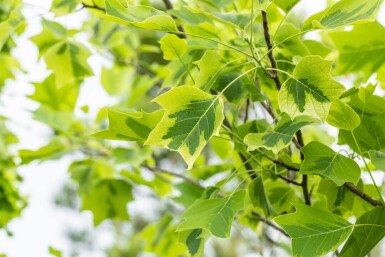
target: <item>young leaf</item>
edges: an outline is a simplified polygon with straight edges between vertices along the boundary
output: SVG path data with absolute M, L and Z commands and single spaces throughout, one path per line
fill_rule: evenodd
M 208 230 L 215 236 L 224 238 L 229 236 L 233 219 L 237 212 L 244 208 L 245 191 L 241 190 L 231 196 L 224 198 L 219 198 L 202 200 L 197 202 L 188 208 L 180 217 L 183 220 L 176 231 L 180 231 L 199 228 Z
M 385 207 L 377 207 L 359 217 L 356 222 L 352 233 L 347 241 L 344 246 L 339 255 L 341 257 L 363 257 L 367 255 L 377 243 L 385 237 Z
M 385 171 L 385 153 L 384 153 L 380 151 L 371 150 L 369 152 L 368 151 L 371 162 L 376 166 L 376 168 L 380 170 Z
M 57 17 L 69 14 L 75 11 L 77 6 L 81 3 L 81 0 L 53 0 L 50 10 L 50 11 L 54 12 L 56 17 Z
M 122 1 L 116 0 L 106 0 L 105 3 L 106 11 L 107 15 L 112 17 L 114 21 L 118 22 L 124 25 L 131 25 L 140 28 L 150 30 L 155 30 L 169 32 L 178 32 L 175 22 L 171 16 L 164 12 L 158 10 L 149 6 L 140 5 L 138 6 L 126 6 L 122 4 Z
M 161 38 L 160 43 L 160 47 L 163 53 L 163 58 L 166 60 L 176 60 L 181 59 L 181 57 L 187 50 L 187 41 L 183 39 L 182 39 L 177 36 L 173 34 L 166 34 L 165 36 Z
M 198 67 L 200 71 L 196 79 L 195 80 L 195 86 L 201 88 L 206 89 L 210 89 L 212 85 L 216 80 L 219 74 L 221 69 L 223 69 L 225 62 L 222 55 L 213 50 L 209 50 L 211 51 L 206 51 L 202 57 L 199 61 L 194 62 Z
M 292 245 L 293 255 L 297 257 L 315 257 L 322 256 L 327 253 L 336 250 L 341 243 L 347 239 L 353 228 L 353 225 L 344 219 L 330 212 L 300 204 L 295 204 L 296 212 L 289 214 L 276 217 L 274 220 L 276 222 L 289 234 L 292 239 Z
M 200 154 L 204 147 L 212 136 L 218 134 L 221 125 L 224 118 L 223 111 L 223 102 L 219 97 L 208 94 L 195 87 L 187 86 L 181 86 L 172 89 L 152 100 L 158 103 L 165 109 L 165 113 L 162 119 L 150 134 L 145 144 L 161 146 L 179 152 L 188 165 L 188 168 L 191 169 L 194 162 Z
M 82 210 L 91 210 L 94 216 L 94 223 L 96 227 L 99 224 L 104 220 L 110 218 L 122 220 L 128 220 L 127 203 L 133 200 L 132 191 L 132 186 L 124 180 L 118 179 L 104 179 L 92 186 L 88 194 L 84 194 L 82 198 L 83 202 Z
M 244 141 L 248 146 L 248 151 L 252 151 L 258 148 L 263 147 L 276 153 L 277 153 L 284 148 L 290 144 L 293 137 L 298 130 L 302 127 L 316 122 L 316 120 L 306 116 L 301 116 L 297 117 L 292 121 L 289 116 L 285 114 L 282 118 L 278 123 L 272 132 L 258 133 L 250 133 L 245 136 Z
M 360 118 L 356 112 L 349 106 L 340 100 L 336 99 L 332 104 L 330 108 L 329 113 L 326 120 L 331 125 L 335 127 L 340 129 L 351 130 L 355 129 L 360 123 Z
M 59 88 L 69 83 L 71 83 L 89 76 L 93 75 L 93 73 L 87 62 L 88 57 L 91 55 L 89 51 L 86 47 L 81 44 L 71 40 L 64 40 L 57 43 L 48 49 L 44 56 L 46 62 L 49 69 L 51 69 L 55 75 L 57 87 Z
M 319 174 L 327 177 L 334 181 L 338 187 L 342 185 L 346 182 L 350 182 L 356 185 L 360 177 L 361 171 L 359 167 L 354 160 L 351 159 L 333 151 L 333 150 L 321 143 L 314 141 L 312 141 L 301 149 L 301 151 L 305 157 L 303 164 L 301 165 L 300 172 L 302 174 Z
M 307 56 L 300 60 L 294 70 L 293 77 L 288 79 L 284 84 L 279 92 L 279 105 L 282 112 L 288 113 L 291 118 L 301 115 L 308 115 L 323 121 L 326 119 L 332 101 L 339 97 L 344 91 L 344 87 L 331 76 L 332 62 L 323 59 L 317 56 Z
M 381 1 L 379 0 L 369 0 L 365 1 L 357 0 L 341 0 L 325 11 L 324 11 L 309 18 L 312 22 L 315 27 L 328 28 L 335 28 L 352 24 L 365 22 L 374 21 L 377 10 Z
M 152 113 L 138 112 L 127 112 L 109 107 L 108 112 L 109 128 L 105 130 L 92 134 L 91 136 L 106 139 L 116 140 L 139 141 L 145 141 L 153 128 L 158 124 L 164 112 L 161 110 L 156 111 Z
M 385 35 L 385 27 L 377 22 L 355 25 L 352 31 L 341 31 L 329 33 L 332 40 L 338 51 L 338 59 L 336 67 L 338 74 L 344 74 L 352 72 L 364 72 L 366 78 L 368 78 L 381 67 L 382 67 L 385 61 L 385 39 L 382 35 Z

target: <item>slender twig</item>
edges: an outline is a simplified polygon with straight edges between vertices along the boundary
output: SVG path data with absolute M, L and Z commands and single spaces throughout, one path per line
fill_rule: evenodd
M 153 168 L 145 164 L 141 166 L 149 170 L 154 173 L 158 172 L 169 175 L 180 178 L 189 183 L 199 188 L 205 189 L 205 187 L 201 185 L 201 184 L 196 181 L 189 178 L 181 174 L 174 172 L 161 169 L 157 168 Z
M 383 204 L 379 201 L 375 200 L 368 195 L 363 192 L 357 188 L 352 184 L 350 182 L 346 182 L 344 185 L 344 187 L 351 191 L 351 192 L 355 194 L 367 202 L 374 206 L 383 206 Z
M 278 231 L 282 233 L 284 236 L 289 237 L 289 236 L 283 229 L 279 227 L 271 221 L 263 217 L 262 215 L 255 211 L 252 211 L 251 214 L 255 216 L 261 221 Z
M 96 4 L 92 5 L 84 3 L 82 3 L 82 8 L 80 10 L 84 8 L 94 9 L 99 10 L 105 12 L 106 10 L 104 8 L 97 5 Z
M 182 33 L 183 34 L 177 34 L 178 37 L 183 38 L 187 38 L 186 34 L 185 33 L 184 35 L 185 31 L 182 25 L 178 25 L 177 27 L 178 31 Z M 173 9 L 173 5 L 170 0 L 163 0 L 163 2 L 167 10 L 171 10 Z M 173 15 L 172 14 L 172 18 L 175 20 L 178 18 Z
M 279 178 L 289 183 L 289 184 L 293 184 L 298 186 L 302 186 L 302 184 L 295 181 L 287 178 L 281 175 L 277 175 Z
M 305 201 L 305 204 L 310 206 L 311 204 L 311 198 L 308 187 L 308 176 L 304 174 L 302 176 L 302 182 L 301 184 Z M 298 130 L 296 133 L 297 140 L 300 147 L 297 148 L 299 149 L 304 146 L 304 144 L 301 130 Z M 301 161 L 305 160 L 304 159 L 304 156 L 302 152 L 300 154 Z
M 273 47 L 270 36 L 269 28 L 268 24 L 267 13 L 264 11 L 262 11 L 263 26 L 264 32 L 264 36 L 268 51 L 268 55 L 271 65 L 272 68 L 275 69 L 277 68 L 277 63 L 274 57 L 272 49 Z M 278 73 L 276 70 L 272 70 L 270 76 L 274 81 L 278 90 L 281 88 L 281 83 L 279 78 Z

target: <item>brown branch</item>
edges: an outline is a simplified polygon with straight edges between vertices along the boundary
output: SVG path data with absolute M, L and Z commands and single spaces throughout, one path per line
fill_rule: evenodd
M 255 216 L 261 221 L 278 231 L 282 233 L 284 236 L 289 237 L 290 237 L 283 229 L 279 227 L 271 221 L 263 217 L 262 215 L 255 211 L 252 211 L 251 214 Z
M 84 8 L 93 9 L 94 9 L 105 12 L 106 10 L 104 8 L 97 5 L 96 4 L 92 5 L 87 4 L 83 3 L 82 4 L 82 8 L 80 10 Z
M 302 182 L 301 184 L 305 201 L 305 204 L 310 206 L 311 204 L 311 198 L 308 187 L 308 176 L 306 175 L 302 175 Z M 297 146 L 298 150 L 299 149 L 304 146 L 304 144 L 301 130 L 298 130 L 296 133 L 297 140 L 299 147 Z M 305 160 L 304 159 L 304 156 L 302 152 L 300 153 L 301 161 Z
M 277 63 L 274 57 L 272 49 L 273 47 L 271 40 L 268 23 L 267 14 L 265 11 L 262 11 L 263 26 L 264 32 L 264 36 L 268 51 L 268 55 L 271 65 L 272 69 L 271 73 L 268 73 L 268 74 L 272 80 L 273 79 L 275 83 L 278 90 L 281 88 L 281 83 L 278 75 L 277 68 Z
M 380 202 L 376 200 L 375 200 L 368 195 L 361 191 L 357 188 L 351 183 L 350 182 L 346 182 L 344 185 L 344 187 L 351 191 L 351 192 L 355 194 L 372 205 L 376 207 L 377 206 L 382 206 L 384 205 Z
M 293 184 L 298 186 L 302 186 L 302 184 L 295 181 L 287 178 L 281 175 L 277 175 L 279 178 L 291 184 Z

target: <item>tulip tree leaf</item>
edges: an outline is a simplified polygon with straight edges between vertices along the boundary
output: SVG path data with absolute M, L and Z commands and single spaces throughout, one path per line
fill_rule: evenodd
M 25 19 L 21 12 L 20 8 L 17 8 L 11 12 L 7 20 L 0 22 L 0 32 L 1 30 L 0 37 L 0 51 L 1 51 L 5 43 L 11 34 L 20 26 L 25 22 Z
M 74 41 L 70 40 L 63 40 L 50 47 L 45 54 L 44 57 L 47 64 L 48 68 L 52 70 L 55 76 L 56 80 L 57 87 L 61 87 L 69 83 L 71 83 L 89 76 L 93 75 L 93 73 L 87 62 L 88 57 L 91 55 L 88 49 L 83 45 Z
M 156 111 L 152 113 L 138 112 L 127 112 L 109 107 L 108 112 L 109 128 L 105 130 L 92 134 L 91 136 L 106 139 L 118 140 L 137 141 L 145 141 L 153 128 L 158 124 L 164 112 L 161 110 Z
M 173 34 L 166 34 L 165 36 L 161 38 L 160 43 L 160 47 L 163 52 L 163 58 L 166 60 L 174 60 L 181 59 L 181 57 L 187 50 L 187 41 L 183 39 L 182 39 L 177 36 Z
M 353 134 L 354 134 L 360 149 L 363 153 L 367 152 L 371 150 L 380 150 L 385 148 L 385 125 L 384 121 L 385 117 L 385 113 L 373 116 L 365 115 L 361 116 L 361 122 L 359 126 L 353 130 Z M 339 140 L 343 143 L 347 143 L 353 151 L 359 152 L 355 142 L 350 131 L 340 130 L 339 133 Z
M 382 67 L 385 62 L 385 39 L 383 36 L 385 33 L 385 27 L 376 21 L 372 23 L 367 23 L 354 26 L 353 30 L 349 31 L 341 31 L 329 33 L 329 34 L 335 45 L 338 51 L 338 59 L 336 69 L 339 74 L 346 74 L 346 73 L 362 71 L 368 77 Z
M 299 0 L 274 0 L 274 4 L 281 8 L 283 10 L 287 13 L 299 2 L 301 1 Z
M 281 120 L 277 124 L 272 132 L 258 133 L 250 133 L 245 136 L 244 141 L 248 146 L 248 151 L 252 151 L 258 148 L 263 147 L 276 153 L 284 148 L 289 145 L 293 137 L 298 130 L 304 126 L 309 125 L 317 121 L 307 116 L 301 116 L 297 117 L 292 121 L 289 116 L 285 114 Z
M 346 182 L 350 182 L 357 185 L 361 172 L 360 168 L 355 161 L 351 159 L 333 151 L 333 150 L 319 142 L 313 141 L 306 145 L 301 150 L 305 157 L 303 164 L 301 165 L 300 172 L 302 174 L 319 174 L 327 177 L 334 181 L 338 187 L 342 185 Z
M 330 28 L 335 28 L 352 24 L 362 22 L 367 22 L 375 20 L 376 12 L 378 8 L 381 1 L 379 0 L 370 0 L 366 1 L 356 0 L 341 0 L 325 11 L 316 16 L 318 19 L 313 20 L 313 24 L 317 27 Z
M 150 134 L 145 143 L 165 147 L 180 153 L 190 169 L 202 150 L 212 136 L 218 134 L 223 118 L 223 102 L 219 97 L 208 94 L 198 88 L 189 86 L 181 86 L 172 89 L 152 100 L 159 104 L 165 109 L 165 113 L 162 119 Z
M 290 214 L 279 216 L 274 219 L 289 235 L 292 239 L 292 246 L 293 256 L 300 257 L 315 257 L 322 256 L 329 252 L 336 250 L 341 243 L 346 240 L 353 229 L 353 225 L 344 219 L 330 212 L 301 204 L 295 204 L 296 212 Z
M 326 120 L 331 125 L 335 127 L 340 129 L 351 130 L 355 129 L 360 123 L 360 118 L 356 112 L 349 106 L 341 101 L 337 99 L 332 104 L 329 111 L 329 114 Z
M 122 1 L 116 0 L 105 0 L 106 11 L 107 15 L 113 17 L 115 21 L 120 23 L 124 25 L 131 25 L 142 29 L 163 31 L 170 32 L 178 32 L 175 22 L 171 16 L 164 12 L 158 10 L 149 6 L 140 5 L 136 6 L 123 6 Z
M 369 152 L 368 151 L 371 162 L 376 166 L 376 168 L 380 170 L 385 171 L 385 153 L 384 153 L 380 151 L 371 150 Z
M 352 256 L 357 257 L 364 257 L 375 247 L 377 243 L 385 237 L 385 207 L 377 207 L 364 214 L 358 218 L 355 224 L 354 230 L 345 244 L 339 255 L 339 256 L 344 257 L 348 257 Z
M 215 81 L 217 76 L 220 72 L 221 69 L 223 69 L 225 62 L 223 56 L 213 50 L 209 50 L 211 51 L 206 51 L 202 57 L 199 61 L 194 62 L 198 67 L 200 71 L 196 79 L 195 80 L 195 86 L 200 88 L 209 89 Z
M 344 87 L 333 78 L 331 74 L 332 62 L 325 60 L 318 56 L 307 56 L 300 60 L 293 72 L 293 77 L 287 80 L 279 91 L 279 105 L 282 112 L 286 112 L 292 118 L 302 115 L 308 115 L 323 121 L 326 119 L 332 101 L 339 97 L 344 91 Z
M 75 11 L 77 6 L 81 3 L 81 0 L 53 0 L 50 10 L 50 11 L 54 12 L 56 17 L 57 17 L 69 14 Z
M 82 210 L 91 210 L 94 216 L 94 222 L 95 226 L 99 224 L 104 220 L 110 218 L 121 220 L 128 220 L 127 203 L 133 200 L 132 191 L 132 186 L 127 182 L 123 180 L 117 179 L 103 179 L 91 187 L 88 194 L 84 194 L 82 198 L 83 202 Z
M 192 257 L 203 257 L 204 255 L 204 247 L 206 239 L 210 236 L 208 231 L 203 229 L 195 229 L 191 230 L 180 231 L 179 241 L 180 242 L 186 245 L 191 256 Z
M 208 230 L 215 236 L 224 238 L 230 236 L 230 232 L 233 219 L 237 212 L 244 208 L 245 191 L 241 190 L 226 198 L 221 198 L 207 199 L 198 201 L 189 207 L 180 217 L 183 220 L 180 224 L 177 230 L 180 231 L 199 228 Z

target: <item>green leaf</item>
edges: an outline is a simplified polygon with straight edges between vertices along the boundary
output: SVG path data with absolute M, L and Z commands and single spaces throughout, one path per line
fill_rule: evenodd
M 110 68 L 103 67 L 101 74 L 101 82 L 103 86 L 103 87 L 110 96 L 121 95 L 126 94 L 129 88 L 127 84 L 131 81 L 130 80 L 133 75 L 130 68 L 122 66 L 116 65 L 115 65 Z
M 108 112 L 109 128 L 105 130 L 92 134 L 91 136 L 105 139 L 116 140 L 139 141 L 145 141 L 148 137 L 153 128 L 159 123 L 164 112 L 161 110 L 156 111 L 152 113 L 140 112 L 128 112 L 112 108 L 107 109 Z
M 166 60 L 176 60 L 181 59 L 181 57 L 187 50 L 188 45 L 186 40 L 182 39 L 177 36 L 173 34 L 167 34 L 161 38 L 160 43 L 160 47 L 163 53 L 163 58 Z
M 271 150 L 276 153 L 277 153 L 291 143 L 292 139 L 297 131 L 304 126 L 309 125 L 317 121 L 307 116 L 301 116 L 297 117 L 292 121 L 289 116 L 285 114 L 275 127 L 272 132 L 258 133 L 250 133 L 245 136 L 244 141 L 248 146 L 248 151 L 252 151 L 261 147 Z
M 360 118 L 356 112 L 349 106 L 340 100 L 336 99 L 332 104 L 330 108 L 329 113 L 326 120 L 331 125 L 335 127 L 340 129 L 351 130 L 355 129 L 361 123 Z
M 344 74 L 354 72 L 363 72 L 368 79 L 371 75 L 382 67 L 385 61 L 385 38 L 382 36 L 385 32 L 385 28 L 379 22 L 373 22 L 371 23 L 362 24 L 354 26 L 353 30 L 349 31 L 341 31 L 329 33 L 332 40 L 338 51 L 338 59 L 336 67 L 338 74 Z
M 216 79 L 219 74 L 220 70 L 224 67 L 225 61 L 222 55 L 220 55 L 217 51 L 211 50 L 210 51 L 206 51 L 202 57 L 199 61 L 194 62 L 198 67 L 200 71 L 196 79 L 195 80 L 195 86 L 201 88 L 205 90 L 210 89 L 212 85 L 216 80 Z
M 60 251 L 56 249 L 51 246 L 49 248 L 49 252 L 52 256 L 61 257 L 62 257 L 62 255 L 61 251 Z
M 77 6 L 81 3 L 81 0 L 53 0 L 50 10 L 50 11 L 55 13 L 55 17 L 57 17 L 69 14 L 75 11 Z
M 248 191 L 250 199 L 254 207 L 258 207 L 262 209 L 266 217 L 270 217 L 271 208 L 269 200 L 265 191 L 263 180 L 261 176 L 258 177 L 249 184 Z
M 330 212 L 300 204 L 295 204 L 296 212 L 289 214 L 276 217 L 274 220 L 276 222 L 289 234 L 292 239 L 292 245 L 293 255 L 297 257 L 316 257 L 321 256 L 337 249 L 340 244 L 347 239 L 353 228 L 353 225 L 344 219 Z
M 230 196 L 225 198 L 220 198 L 201 200 L 190 206 L 180 217 L 183 220 L 176 231 L 180 231 L 199 228 L 208 230 L 215 236 L 224 238 L 229 236 L 233 219 L 237 212 L 244 208 L 245 191 L 241 190 Z
M 23 16 L 21 11 L 20 8 L 15 8 L 9 15 L 8 19 L 0 23 L 0 32 L 1 30 L 0 37 L 0 52 L 8 39 L 11 34 L 20 26 L 25 22 L 24 16 Z
M 287 13 L 299 2 L 301 1 L 299 0 L 274 0 L 274 4 L 281 8 L 281 9 Z
M 326 119 L 332 101 L 339 97 L 345 90 L 341 84 L 334 80 L 331 74 L 332 62 L 323 59 L 318 56 L 307 56 L 300 60 L 293 72 L 293 77 L 288 79 L 284 84 L 279 92 L 279 105 L 282 112 L 286 112 L 292 118 L 301 115 L 308 115 L 323 121 Z
M 39 55 L 40 57 L 53 45 L 64 39 L 68 36 L 68 30 L 63 26 L 59 23 L 51 21 L 44 19 L 42 19 L 42 23 L 43 29 L 40 33 L 32 37 L 31 36 L 31 40 L 39 49 Z
M 385 148 L 385 125 L 384 121 L 385 117 L 385 113 L 381 114 L 372 116 L 366 115 L 361 116 L 361 123 L 353 132 L 361 151 L 365 153 L 371 150 L 380 150 Z M 359 152 L 350 131 L 340 130 L 339 135 L 339 143 L 345 143 L 349 145 L 355 152 Z M 382 110 L 379 108 L 383 108 L 383 106 L 378 106 L 378 110 Z
M 385 207 L 377 207 L 364 214 L 358 218 L 355 224 L 354 230 L 345 244 L 339 255 L 341 257 L 364 257 L 375 247 L 377 243 L 385 237 Z
M 369 0 L 365 1 L 357 0 L 341 0 L 325 11 L 318 15 L 317 19 L 310 18 L 315 26 L 316 27 L 331 28 L 335 28 L 352 24 L 365 22 L 374 21 L 381 0 Z
M 380 151 L 370 150 L 369 152 L 369 156 L 371 161 L 376 167 L 376 168 L 380 170 L 385 171 L 385 153 L 384 153 Z
M 96 227 L 99 224 L 104 220 L 110 218 L 121 220 L 128 220 L 127 203 L 133 200 L 132 191 L 132 186 L 124 180 L 118 179 L 103 179 L 96 184 L 92 186 L 88 194 L 83 195 L 82 199 L 83 201 L 82 210 L 89 210 L 93 212 L 94 218 L 94 223 Z
M 204 255 L 204 248 L 206 239 L 209 237 L 209 233 L 206 230 L 202 229 L 195 229 L 193 230 L 188 230 L 180 232 L 180 236 L 179 241 L 187 246 L 189 252 L 191 256 L 192 257 L 203 257 Z
M 120 23 L 124 25 L 131 25 L 140 28 L 150 30 L 156 30 L 170 32 L 178 32 L 175 22 L 171 16 L 164 12 L 158 10 L 149 6 L 133 6 L 131 5 L 127 6 L 123 5 L 121 1 L 117 0 L 106 0 L 105 2 L 107 17 L 110 16 L 114 18 L 113 20 Z
M 301 165 L 300 172 L 302 174 L 319 174 L 327 177 L 334 181 L 338 187 L 342 185 L 346 182 L 350 182 L 356 185 L 360 178 L 361 172 L 360 168 L 355 161 L 351 159 L 333 151 L 333 150 L 321 143 L 314 141 L 312 141 L 301 149 L 301 151 L 305 157 L 303 164 Z
M 57 87 L 55 81 L 55 76 L 52 74 L 46 78 L 43 82 L 39 83 L 33 83 L 35 87 L 35 91 L 33 95 L 28 97 L 44 105 L 48 106 L 54 110 L 61 111 L 66 111 L 73 110 L 75 107 L 79 91 L 79 86 L 75 84 L 70 83 L 65 85 L 60 88 Z
M 54 45 L 48 49 L 44 56 L 48 68 L 52 70 L 55 75 L 57 87 L 59 88 L 69 83 L 71 83 L 89 76 L 93 75 L 93 73 L 87 62 L 88 57 L 91 55 L 89 51 L 86 47 L 81 44 L 71 40 L 64 40 Z
M 217 135 L 223 120 L 223 102 L 219 97 L 208 94 L 198 88 L 189 86 L 181 86 L 172 89 L 152 100 L 161 105 L 165 110 L 162 120 L 159 123 L 151 132 L 145 144 L 161 146 L 179 152 L 188 165 L 188 169 L 191 169 L 194 162 L 200 154 L 206 144 L 213 135 Z

